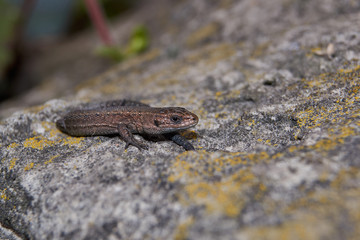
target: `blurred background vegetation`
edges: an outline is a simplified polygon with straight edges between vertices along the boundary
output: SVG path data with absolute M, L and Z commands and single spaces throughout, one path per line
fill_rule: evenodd
M 14 58 L 14 54 L 10 46 L 12 38 L 15 33 L 15 24 L 18 17 L 19 12 L 18 12 L 16 7 L 13 6 L 4 0 L 0 0 L 0 100 L 6 96 L 6 92 L 9 87 L 8 81 L 5 81 L 5 75 L 7 68 Z
M 73 36 L 86 29 L 94 28 L 94 24 L 90 20 L 88 11 L 85 4 L 85 0 L 0 0 L 0 102 L 15 96 L 30 88 L 40 80 L 31 82 L 31 76 L 24 80 L 24 72 L 24 66 L 28 57 L 26 53 L 29 48 L 33 48 L 44 43 L 46 39 L 64 39 Z M 100 57 L 104 57 L 118 62 L 130 56 L 140 53 L 146 49 L 149 43 L 149 38 L 148 33 L 145 27 L 141 25 L 129 32 L 129 41 L 126 46 L 103 46 L 93 51 Z M 102 9 L 102 11 L 106 17 L 105 22 L 109 22 L 125 13 L 140 4 L 141 0 L 97 0 Z

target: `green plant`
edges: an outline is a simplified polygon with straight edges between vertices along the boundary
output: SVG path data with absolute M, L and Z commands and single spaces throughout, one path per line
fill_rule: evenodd
M 103 46 L 97 49 L 96 52 L 97 55 L 108 58 L 116 62 L 118 62 L 123 61 L 123 60 L 132 56 L 137 55 L 145 51 L 149 45 L 150 40 L 149 35 L 147 30 L 143 25 L 139 25 L 134 29 L 126 47 L 124 48 L 117 46 Z

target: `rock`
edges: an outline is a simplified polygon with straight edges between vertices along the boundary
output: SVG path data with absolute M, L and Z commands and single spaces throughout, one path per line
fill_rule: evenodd
M 84 82 L 73 95 L 48 101 L 41 105 L 16 112 L 1 122 L 0 226 L 0 238 L 13 239 L 257 239 L 355 239 L 359 236 L 360 192 L 360 125 L 359 84 L 360 62 L 359 54 L 360 36 L 358 29 L 360 22 L 359 3 L 331 1 L 255 1 L 246 0 L 212 3 L 205 1 L 184 1 L 172 7 L 167 24 L 178 31 L 160 33 L 154 41 L 158 48 L 116 66 L 98 77 Z M 137 136 L 149 146 L 149 151 L 140 151 L 134 147 L 124 150 L 125 143 L 117 137 L 96 137 L 76 138 L 65 135 L 56 129 L 54 122 L 68 109 L 83 103 L 117 98 L 128 98 L 142 101 L 153 106 L 182 106 L 197 114 L 201 120 L 196 127 L 183 133 L 193 144 L 197 151 L 186 152 L 174 143 L 166 141 L 149 141 Z M 167 55 L 168 48 L 158 39 L 171 39 L 178 48 L 175 58 Z M 336 51 L 328 58 L 326 50 L 331 43 Z

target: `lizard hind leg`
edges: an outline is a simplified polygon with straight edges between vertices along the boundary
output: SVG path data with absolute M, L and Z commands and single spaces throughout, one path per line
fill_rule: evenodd
M 130 130 L 123 124 L 119 124 L 118 127 L 118 132 L 122 139 L 126 142 L 125 149 L 126 149 L 131 145 L 135 146 L 136 147 L 140 150 L 143 149 L 148 150 L 148 146 L 136 140 Z

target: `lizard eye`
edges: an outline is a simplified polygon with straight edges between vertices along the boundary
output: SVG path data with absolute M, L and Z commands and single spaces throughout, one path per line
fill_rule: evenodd
M 155 126 L 159 127 L 160 125 L 159 121 L 155 120 L 154 121 Z
M 174 123 L 179 123 L 183 120 L 182 119 L 180 116 L 176 115 L 172 115 L 170 118 L 170 120 Z

